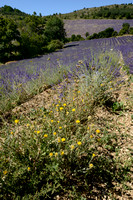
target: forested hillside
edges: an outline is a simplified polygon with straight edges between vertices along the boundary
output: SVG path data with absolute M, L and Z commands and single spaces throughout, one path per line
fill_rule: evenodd
M 64 19 L 133 19 L 133 4 L 131 3 L 127 4 L 123 4 L 119 5 L 115 4 L 116 5 L 105 6 L 90 8 L 85 8 L 80 10 L 76 10 L 71 13 L 63 14 L 64 15 L 58 14 Z

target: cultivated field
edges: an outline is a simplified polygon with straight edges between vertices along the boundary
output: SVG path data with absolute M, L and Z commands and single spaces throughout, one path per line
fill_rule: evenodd
M 116 20 L 110 19 L 106 20 L 102 19 L 82 19 L 78 20 L 64 20 L 64 27 L 66 31 L 67 35 L 67 37 L 71 37 L 72 34 L 78 35 L 79 34 L 83 37 L 85 38 L 85 33 L 88 32 L 91 36 L 93 33 L 97 33 L 106 29 L 110 27 L 114 28 L 115 31 L 119 32 L 122 27 L 122 24 L 125 23 L 129 23 L 131 27 L 132 25 L 133 27 L 133 20 Z

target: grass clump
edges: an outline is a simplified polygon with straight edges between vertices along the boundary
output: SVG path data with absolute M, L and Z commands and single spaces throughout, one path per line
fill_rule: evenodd
M 65 197 L 71 199 L 88 199 L 96 193 L 98 194 L 99 188 L 104 188 L 104 193 L 99 194 L 101 199 L 113 188 L 114 182 L 119 183 L 122 181 L 122 173 L 127 174 L 129 168 L 120 164 L 118 166 L 119 159 L 114 157 L 114 152 L 118 152 L 118 147 L 117 134 L 111 128 L 111 124 L 106 125 L 96 120 L 95 115 L 97 106 L 105 106 L 106 101 L 113 98 L 113 92 L 115 85 L 119 86 L 118 82 L 121 75 L 120 74 L 116 77 L 114 72 L 118 72 L 120 65 L 115 67 L 109 77 L 108 74 L 111 69 L 110 65 L 103 70 L 102 65 L 96 70 L 92 69 L 92 63 L 88 68 L 80 61 L 72 76 L 65 79 L 65 83 L 62 83 L 58 89 L 59 94 L 52 102 L 49 107 L 40 107 L 27 113 L 27 116 L 19 114 L 12 117 L 10 124 L 5 121 L 2 127 L 1 135 L 0 156 L 1 160 L 0 165 L 0 180 L 1 184 L 0 191 L 0 198 L 5 199 L 55 199 Z

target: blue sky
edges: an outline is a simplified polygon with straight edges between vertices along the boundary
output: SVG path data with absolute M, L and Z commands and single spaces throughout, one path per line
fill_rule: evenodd
M 68 1 L 62 0 L 0 0 L 0 7 L 5 6 L 3 5 L 8 5 L 14 8 L 16 8 L 24 12 L 29 14 L 33 14 L 34 10 L 37 14 L 41 13 L 44 16 L 56 13 L 63 13 L 61 14 L 72 12 L 75 10 L 83 9 L 84 7 L 86 8 L 97 7 L 107 5 L 116 4 L 129 3 L 133 3 L 133 0 L 66 0 Z

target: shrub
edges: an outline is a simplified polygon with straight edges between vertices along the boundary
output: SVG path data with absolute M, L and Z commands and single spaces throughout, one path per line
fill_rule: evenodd
M 58 49 L 64 48 L 63 47 L 63 43 L 59 40 L 53 40 L 48 44 L 47 48 L 49 52 L 52 52 Z
M 119 36 L 120 35 L 128 34 L 129 32 L 130 24 L 126 23 L 123 23 L 122 28 L 119 32 Z
M 80 35 L 77 35 L 73 34 L 70 39 L 70 41 L 81 41 L 85 39 Z

